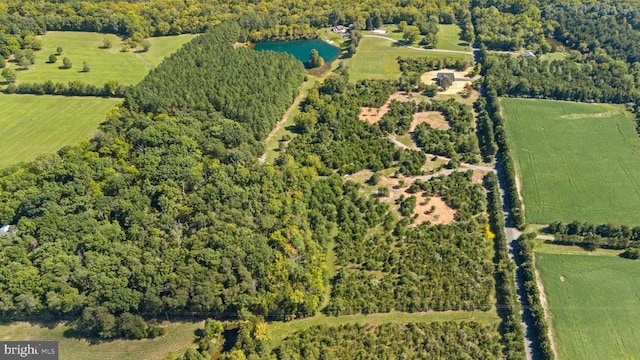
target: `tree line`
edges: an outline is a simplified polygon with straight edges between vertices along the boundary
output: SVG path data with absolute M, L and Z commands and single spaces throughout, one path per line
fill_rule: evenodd
M 53 82 L 49 80 L 42 83 L 30 83 L 8 84 L 3 91 L 6 94 L 23 94 L 46 95 L 81 96 L 92 96 L 109 97 L 124 98 L 130 86 L 123 85 L 116 81 L 110 81 L 101 86 L 86 83 L 78 80 L 70 81 L 66 83 L 60 82 Z
M 566 223 L 554 221 L 545 228 L 545 231 L 555 235 L 555 242 L 566 244 L 574 244 L 593 249 L 600 247 L 619 249 L 623 249 L 629 247 L 640 247 L 640 226 L 631 227 L 626 225 L 606 224 L 592 224 L 584 222 L 574 221 L 570 223 Z
M 489 217 L 489 229 L 494 237 L 494 245 L 495 283 L 497 311 L 502 320 L 500 326 L 500 332 L 502 336 L 503 354 L 506 359 L 525 359 L 524 335 L 520 321 L 520 304 L 517 298 L 516 288 L 514 278 L 515 266 L 508 257 L 508 247 L 506 234 L 504 229 L 505 225 L 500 198 L 498 179 L 494 173 L 490 172 L 484 178 L 484 185 L 488 192 L 487 209 Z
M 531 316 L 531 324 L 534 330 L 535 341 L 533 342 L 535 350 L 542 359 L 555 359 L 555 355 L 553 351 L 549 337 L 549 326 L 544 313 L 544 309 L 540 300 L 540 294 L 535 273 L 535 268 L 533 246 L 533 241 L 537 235 L 531 233 L 522 235 L 517 239 L 516 254 L 516 260 L 519 265 L 518 271 L 524 284 L 524 290 L 525 294 L 524 299 L 526 303 L 525 316 Z

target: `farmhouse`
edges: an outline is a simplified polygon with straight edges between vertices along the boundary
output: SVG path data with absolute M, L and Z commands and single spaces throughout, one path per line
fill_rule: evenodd
M 336 26 L 334 26 L 331 31 L 335 33 L 340 35 L 342 37 L 349 37 L 350 35 L 349 31 L 351 28 L 351 26 L 347 27 L 340 25 Z
M 373 34 L 382 35 L 386 34 L 387 32 L 387 30 L 381 29 L 374 29 L 372 32 Z
M 527 50 L 526 50 L 522 52 L 522 56 L 526 58 L 535 57 L 537 56 L 531 51 Z
M 449 78 L 451 83 L 452 84 L 453 84 L 455 80 L 455 76 L 454 73 L 448 72 L 449 73 L 441 72 L 437 74 L 437 81 L 438 85 L 442 85 L 442 81 L 446 78 Z

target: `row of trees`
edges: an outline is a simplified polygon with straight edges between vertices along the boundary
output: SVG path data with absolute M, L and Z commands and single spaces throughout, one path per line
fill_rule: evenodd
M 623 249 L 632 246 L 636 247 L 640 246 L 640 226 L 632 227 L 624 225 L 608 224 L 602 224 L 598 225 L 582 222 L 574 221 L 570 223 L 564 223 L 556 221 L 547 226 L 546 231 L 555 235 L 555 242 L 565 244 L 576 244 L 591 249 L 602 247 L 618 249 Z
M 130 88 L 129 86 L 123 85 L 116 81 L 110 81 L 101 86 L 90 84 L 77 80 L 71 81 L 67 83 L 53 82 L 49 80 L 43 83 L 22 83 L 16 84 L 10 83 L 4 88 L 3 92 L 7 94 L 24 94 L 47 95 L 82 96 L 89 96 L 112 97 L 123 98 Z
M 467 21 L 463 14 L 468 14 L 469 0 L 464 0 L 453 3 L 443 0 L 407 5 L 388 1 L 350 1 L 338 4 L 329 4 L 316 0 L 298 3 L 293 6 L 283 4 L 243 1 L 233 5 L 215 0 L 194 4 L 182 0 L 144 1 L 126 2 L 113 0 L 96 2 L 90 1 L 79 3 L 29 0 L 25 1 L 7 0 L 0 10 L 0 26 L 4 17 L 8 23 L 25 23 L 24 28 L 36 30 L 86 31 L 118 34 L 126 37 L 154 35 L 170 35 L 202 32 L 212 25 L 231 18 L 239 19 L 244 32 L 240 35 L 256 39 L 286 37 L 315 36 L 314 28 L 353 24 L 359 29 L 370 29 L 379 27 L 383 24 L 404 21 L 411 25 L 430 19 L 449 24 L 458 21 Z
M 514 276 L 515 267 L 508 256 L 508 248 L 507 239 L 504 228 L 505 224 L 502 209 L 498 180 L 496 174 L 489 172 L 484 178 L 484 185 L 488 192 L 488 198 L 487 209 L 489 217 L 489 229 L 494 239 L 495 258 L 494 256 L 497 311 L 502 320 L 500 326 L 500 331 L 504 347 L 503 354 L 506 359 L 515 360 L 526 359 L 524 345 L 524 335 L 521 324 L 520 304 L 517 298 Z
M 538 288 L 535 272 L 535 265 L 533 257 L 533 241 L 537 235 L 533 233 L 521 235 L 517 240 L 516 253 L 516 260 L 519 265 L 518 271 L 524 285 L 524 290 L 525 294 L 524 298 L 526 305 L 525 314 L 531 318 L 531 322 L 534 332 L 535 340 L 533 343 L 536 350 L 542 358 L 551 360 L 555 359 L 555 355 L 553 351 L 549 337 L 549 326 L 545 317 L 544 309 L 540 300 L 540 292 Z
M 485 144 L 485 147 L 498 148 L 497 153 L 506 190 L 506 200 L 512 221 L 517 228 L 522 229 L 525 225 L 525 219 L 521 200 L 518 191 L 514 161 L 509 148 L 506 131 L 503 118 L 500 111 L 499 99 L 497 94 L 491 83 L 485 83 L 486 97 L 486 105 L 485 109 L 489 117 L 493 122 L 495 137 L 495 146 Z

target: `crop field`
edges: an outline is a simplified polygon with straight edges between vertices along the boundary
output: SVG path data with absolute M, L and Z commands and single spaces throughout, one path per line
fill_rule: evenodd
M 96 85 L 101 85 L 109 81 L 117 81 L 122 84 L 131 85 L 137 83 L 148 73 L 150 69 L 158 65 L 161 61 L 195 36 L 190 34 L 186 35 L 149 38 L 150 47 L 148 52 L 138 52 L 134 50 L 127 52 L 120 52 L 123 44 L 120 38 L 111 34 L 88 33 L 82 32 L 56 32 L 52 31 L 41 37 L 43 44 L 42 50 L 36 52 L 36 58 L 35 65 L 31 65 L 29 69 L 17 71 L 18 82 L 34 82 L 39 83 L 49 80 L 56 82 L 65 82 L 77 80 Z M 48 63 L 49 54 L 55 54 L 58 47 L 62 47 L 64 53 L 57 57 L 57 63 Z M 61 69 L 63 57 L 68 57 L 72 63 L 72 69 Z M 109 39 L 113 46 L 108 49 L 101 49 L 104 39 Z M 88 73 L 83 72 L 83 62 L 87 62 L 90 68 Z M 9 63 L 12 68 L 17 64 Z
M 527 222 L 545 224 L 556 220 L 568 222 L 576 220 L 599 224 L 612 222 L 617 224 L 636 225 L 640 216 L 640 138 L 636 132 L 634 119 L 620 106 L 600 104 L 589 104 L 555 101 L 514 99 L 502 99 L 501 103 L 506 121 L 508 136 L 522 187 Z
M 397 61 L 397 57 L 409 57 L 413 58 L 426 57 L 436 57 L 467 58 L 471 59 L 471 55 L 441 52 L 434 52 L 411 49 L 394 43 L 389 40 L 378 38 L 363 38 L 360 42 L 356 53 L 353 58 L 348 60 L 349 71 L 351 81 L 356 81 L 364 79 L 398 79 L 401 73 Z
M 99 125 L 105 118 L 106 113 L 116 104 L 120 103 L 123 99 L 85 97 L 40 96 L 34 95 L 10 95 L 0 94 L 0 101 L 0 164 L 0 168 L 19 162 L 32 160 L 41 154 L 56 151 L 64 145 L 72 145 L 93 135 Z
M 640 276 L 639 262 L 608 255 L 580 255 L 543 253 L 537 252 L 536 257 L 536 266 L 542 278 L 551 317 L 551 324 L 553 328 L 560 359 L 580 359 L 584 360 L 615 359 L 635 359 L 640 353 L 640 332 L 637 325 L 640 321 L 640 291 L 637 285 L 637 280 Z
M 167 331 L 166 335 L 154 339 L 132 340 L 120 340 L 108 341 L 92 344 L 86 340 L 65 336 L 65 331 L 70 330 L 66 324 L 50 324 L 43 325 L 20 322 L 9 325 L 0 325 L 0 340 L 10 341 L 46 340 L 59 341 L 59 354 L 61 360 L 83 360 L 90 359 L 101 360 L 122 359 L 155 360 L 163 358 L 167 353 L 172 352 L 178 355 L 182 355 L 188 347 L 195 347 L 195 331 L 203 326 L 203 322 L 186 322 L 182 323 L 174 322 L 161 324 Z

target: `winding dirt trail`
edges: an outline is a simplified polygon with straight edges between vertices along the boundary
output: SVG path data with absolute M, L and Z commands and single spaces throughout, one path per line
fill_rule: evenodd
M 264 141 L 266 145 L 284 125 L 287 121 L 291 115 L 294 110 L 298 107 L 302 100 L 306 95 L 303 91 L 300 91 L 297 97 L 296 97 L 291 105 L 284 114 L 280 121 L 276 125 L 274 129 L 268 134 Z M 266 161 L 266 149 L 265 152 L 260 157 L 258 162 L 263 163 Z

